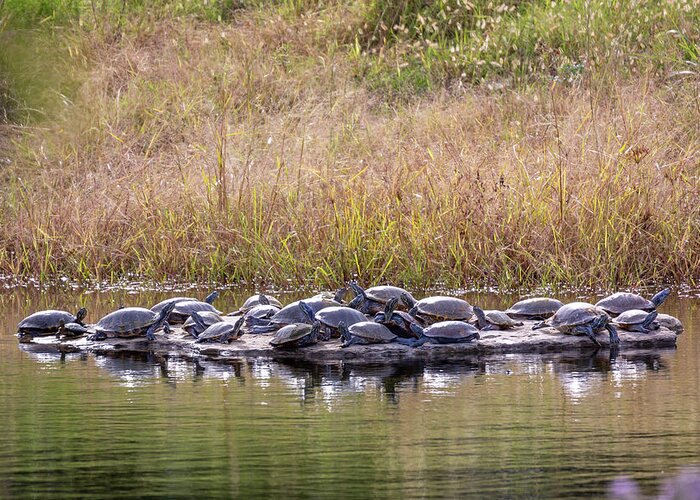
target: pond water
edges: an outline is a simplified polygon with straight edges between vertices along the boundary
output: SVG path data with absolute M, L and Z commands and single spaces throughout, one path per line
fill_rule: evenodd
M 686 328 L 675 349 L 655 351 L 624 351 L 611 360 L 607 352 L 583 351 L 574 355 L 504 355 L 449 364 L 350 365 L 339 362 L 320 365 L 278 363 L 261 359 L 219 364 L 143 355 L 111 357 L 74 354 L 64 356 L 23 350 L 14 336 L 17 322 L 37 309 L 88 307 L 91 322 L 120 305 L 150 305 L 173 293 L 137 293 L 120 290 L 86 294 L 71 291 L 40 293 L 32 289 L 11 289 L 0 295 L 0 497 L 162 497 L 356 496 L 361 497 L 564 497 L 604 496 L 610 481 L 623 474 L 637 479 L 645 493 L 653 493 L 665 478 L 700 462 L 700 299 L 671 297 L 661 310 L 681 318 Z M 466 295 L 467 299 L 491 307 L 506 307 L 513 297 Z M 217 306 L 229 311 L 245 294 L 226 291 Z

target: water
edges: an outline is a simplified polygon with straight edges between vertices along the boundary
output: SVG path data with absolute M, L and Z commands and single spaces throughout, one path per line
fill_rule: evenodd
M 696 298 L 671 299 L 661 310 L 679 317 L 687 327 L 675 350 L 624 351 L 612 361 L 606 352 L 571 355 L 511 355 L 471 359 L 459 364 L 350 365 L 337 362 L 324 365 L 286 364 L 263 360 L 234 361 L 226 364 L 143 355 L 104 357 L 29 352 L 21 349 L 13 335 L 16 323 L 29 312 L 42 308 L 88 306 L 91 320 L 121 304 L 152 304 L 167 295 L 117 291 L 79 295 L 73 291 L 39 294 L 33 290 L 17 289 L 0 293 L 0 490 L 0 497 L 98 498 L 131 496 L 148 497 L 443 497 L 447 496 L 576 498 L 604 495 L 610 481 L 623 473 L 638 480 L 646 493 L 654 493 L 661 481 L 689 465 L 700 465 L 700 300 Z M 469 297 L 489 307 L 507 306 L 512 297 Z M 228 310 L 242 298 L 227 291 L 217 305 Z

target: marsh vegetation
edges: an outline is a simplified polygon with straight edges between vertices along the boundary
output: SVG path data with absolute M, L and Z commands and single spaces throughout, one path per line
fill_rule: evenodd
M 299 283 L 329 288 L 354 276 L 366 283 L 389 281 L 413 286 L 478 284 L 506 287 L 569 284 L 612 287 L 657 281 L 694 282 L 700 277 L 700 81 L 698 77 L 700 10 L 695 0 L 643 1 L 438 1 L 247 0 L 131 2 L 112 0 L 5 0 L 0 3 L 0 85 L 1 123 L 0 273 L 48 279 L 60 276 L 111 281 L 133 275 L 155 280 Z

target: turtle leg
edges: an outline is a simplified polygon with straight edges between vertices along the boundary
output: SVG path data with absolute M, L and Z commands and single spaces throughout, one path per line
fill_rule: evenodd
M 358 344 L 359 339 L 356 337 L 350 336 L 345 342 L 340 345 L 340 347 L 345 348 L 350 346 L 354 344 Z
M 104 340 L 108 337 L 107 336 L 104 332 L 96 332 L 96 333 L 89 336 L 87 338 L 88 341 L 99 341 Z
M 631 325 L 626 328 L 627 331 L 633 332 L 637 332 L 646 334 L 649 333 L 649 329 L 645 328 L 642 324 L 638 324 L 636 325 Z
M 165 334 L 169 335 L 172 333 L 172 329 L 171 329 L 169 324 L 166 320 L 163 324 L 163 329 L 165 333 Z
M 580 325 L 576 327 L 572 330 L 572 333 L 580 335 L 585 335 L 590 338 L 597 347 L 601 346 L 600 342 L 596 338 L 593 329 L 590 324 L 586 325 Z
M 608 322 L 604 328 L 608 330 L 610 338 L 610 345 L 612 346 L 616 346 L 620 344 L 620 340 L 616 330 L 615 326 L 609 323 Z
M 154 334 L 156 330 L 154 327 L 158 326 L 157 323 L 148 328 L 146 332 L 146 336 L 147 340 L 152 341 L 156 340 L 155 339 L 155 335 Z
M 649 333 L 648 332 L 651 328 L 658 315 L 657 311 L 653 311 L 649 313 L 649 314 L 641 325 L 645 330 L 647 330 L 645 333 Z

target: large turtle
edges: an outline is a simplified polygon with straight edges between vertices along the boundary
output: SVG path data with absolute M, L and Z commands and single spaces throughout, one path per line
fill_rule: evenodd
M 578 335 L 586 335 L 593 341 L 596 346 L 600 346 L 599 342 L 596 338 L 596 333 L 604 329 L 608 330 L 611 345 L 619 344 L 620 341 L 615 328 L 610 322 L 610 318 L 604 310 L 591 304 L 583 302 L 573 302 L 561 307 L 552 317 L 533 326 L 532 329 L 535 330 L 546 327 L 553 327 L 565 334 Z
M 148 340 L 155 340 L 155 332 L 161 328 L 167 328 L 167 318 L 176 306 L 176 302 L 171 302 L 163 307 L 159 313 L 155 313 L 149 309 L 138 307 L 129 307 L 117 310 L 103 317 L 94 327 L 95 333 L 87 338 L 93 341 L 103 340 L 114 337 L 132 337 L 145 335 Z
M 513 328 L 517 326 L 522 326 L 523 322 L 513 319 L 504 312 L 497 310 L 487 310 L 485 311 L 474 305 L 474 313 L 477 318 L 477 324 L 479 329 L 484 331 L 489 330 L 504 330 Z
M 367 321 L 367 317 L 358 310 L 344 306 L 331 306 L 323 309 L 315 313 L 315 319 L 321 323 L 322 333 L 321 340 L 327 340 L 331 338 L 340 336 L 339 325 L 341 322 L 348 326 L 361 322 Z
M 309 319 L 300 307 L 300 301 L 295 301 L 284 307 L 268 320 L 267 324 L 251 327 L 247 333 L 271 333 L 276 331 L 284 326 L 297 323 L 313 323 L 313 319 Z M 335 300 L 331 294 L 320 294 L 302 301 L 315 313 L 327 307 L 340 306 L 340 303 Z
M 348 327 L 342 320 L 338 325 L 341 341 L 341 347 L 347 347 L 356 344 L 360 345 L 388 343 L 396 342 L 404 345 L 413 346 L 416 344 L 416 339 L 407 339 L 399 337 L 393 333 L 385 325 L 371 321 L 364 321 L 353 324 Z
M 472 325 L 462 321 L 441 321 L 433 324 L 425 328 L 423 328 L 417 324 L 412 324 L 411 329 L 418 338 L 414 345 L 419 346 L 427 342 L 439 344 L 464 343 L 479 339 L 479 332 L 477 328 Z
M 410 308 L 408 312 L 413 316 L 424 326 L 428 326 L 432 324 L 444 321 L 467 321 L 473 316 L 473 307 L 466 301 L 455 297 L 441 296 L 436 296 L 428 297 L 416 302 L 409 294 L 402 294 L 401 299 L 406 306 Z
M 350 286 L 357 296 L 347 305 L 358 310 L 364 314 L 373 316 L 382 311 L 383 311 L 388 301 L 392 299 L 397 299 L 397 301 L 401 298 L 402 294 L 406 294 L 411 301 L 416 302 L 412 295 L 405 289 L 393 286 L 377 286 L 366 289 L 361 288 L 357 283 L 351 281 Z M 403 303 L 397 303 L 397 308 L 402 309 L 406 307 Z
M 195 298 L 189 297 L 171 297 L 160 302 L 152 307 L 151 306 L 151 311 L 156 312 L 160 312 L 165 305 L 171 302 L 188 302 L 192 301 L 197 302 L 200 300 Z M 211 304 L 219 297 L 219 291 L 214 291 L 207 296 L 203 301 L 203 302 Z
M 321 329 L 321 323 L 314 319 L 314 310 L 304 301 L 299 301 L 297 305 L 301 316 L 305 317 L 307 322 L 294 323 L 280 327 L 270 341 L 270 345 L 277 348 L 292 348 L 303 347 L 317 343 Z
M 174 303 L 174 307 L 171 312 L 167 320 L 169 324 L 184 324 L 193 312 L 200 312 L 207 311 L 214 312 L 220 315 L 224 314 L 208 302 L 196 301 L 178 301 Z
M 30 339 L 35 336 L 55 335 L 64 324 L 77 323 L 84 326 L 83 320 L 88 312 L 85 308 L 80 308 L 74 315 L 69 312 L 60 310 L 49 310 L 39 311 L 34 313 L 20 321 L 18 325 L 18 339 L 23 340 Z
M 558 300 L 546 297 L 532 297 L 534 298 L 525 299 L 517 302 L 505 311 L 505 314 L 514 319 L 537 320 L 544 320 L 554 315 L 564 304 Z
M 411 330 L 410 325 L 416 323 L 417 320 L 407 312 L 394 310 L 398 303 L 398 299 L 394 297 L 387 302 L 384 309 L 375 315 L 374 321 L 384 325 L 396 335 L 405 338 L 415 338 L 415 334 Z
M 199 343 L 206 342 L 214 342 L 227 343 L 240 337 L 240 331 L 243 324 L 244 318 L 240 316 L 235 322 L 227 321 L 221 321 L 208 326 L 205 323 L 197 312 L 193 312 L 191 316 L 197 324 L 199 328 L 204 330 L 197 337 L 195 342 Z
M 632 309 L 622 313 L 615 318 L 612 323 L 617 327 L 621 328 L 628 331 L 646 333 L 653 329 L 658 329 L 660 325 L 656 320 L 658 312 L 654 310 L 649 312 L 637 309 Z
M 283 307 L 281 303 L 275 298 L 271 296 L 260 293 L 255 295 L 250 296 L 239 309 L 227 315 L 232 316 L 238 316 L 244 314 L 254 307 L 260 305 L 271 305 L 276 306 L 279 310 Z
M 659 307 L 666 299 L 670 293 L 670 289 L 667 288 L 657 293 L 649 301 L 637 294 L 625 292 L 618 292 L 602 299 L 595 304 L 612 316 L 616 316 L 628 310 L 634 309 L 646 311 L 652 311 Z

